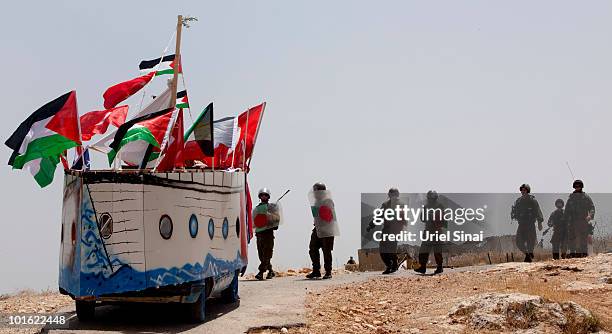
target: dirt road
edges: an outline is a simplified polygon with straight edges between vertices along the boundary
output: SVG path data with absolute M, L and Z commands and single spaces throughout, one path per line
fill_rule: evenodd
M 68 328 L 45 328 L 50 333 L 78 333 L 82 334 L 103 333 L 208 333 L 244 333 L 250 328 L 302 324 L 306 322 L 305 300 L 308 292 L 315 292 L 332 286 L 355 282 L 362 282 L 380 273 L 353 273 L 334 276 L 332 280 L 307 280 L 303 276 L 289 277 L 282 277 L 264 281 L 240 280 L 240 304 L 226 305 L 212 301 L 207 304 L 207 321 L 200 325 L 186 324 L 180 308 L 174 305 L 105 306 L 97 308 L 95 321 L 88 323 L 82 323 L 77 320 L 72 307 L 63 310 L 70 318 Z

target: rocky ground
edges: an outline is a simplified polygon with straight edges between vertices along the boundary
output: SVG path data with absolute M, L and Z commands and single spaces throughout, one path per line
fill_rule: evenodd
M 53 291 L 41 292 L 23 291 L 19 293 L 11 295 L 0 295 L 0 314 L 48 314 L 56 312 L 61 309 L 73 304 L 73 300 L 69 297 L 65 296 Z M 26 328 L 6 328 L 0 325 L 0 333 L 39 333 L 41 329 L 36 327 Z
M 198 327 L 183 329 L 177 331 L 206 332 L 216 325 L 239 319 L 243 311 L 252 314 L 257 307 L 267 307 L 257 295 L 262 291 L 259 284 L 265 284 L 264 292 L 273 287 L 275 292 L 296 295 L 297 290 L 306 294 L 306 318 L 299 321 L 289 321 L 285 318 L 277 319 L 288 324 L 285 328 L 275 323 L 273 327 L 262 326 L 261 320 L 252 333 L 486 333 L 492 332 L 523 333 L 580 333 L 612 330 L 612 254 L 602 254 L 588 258 L 538 262 L 533 264 L 513 263 L 448 270 L 442 275 L 420 275 L 410 271 L 402 271 L 390 276 L 382 276 L 377 273 L 340 275 L 331 280 L 321 281 L 321 288 L 316 288 L 316 284 L 302 279 L 307 269 L 291 270 L 278 275 L 286 277 L 276 281 L 254 282 L 247 277 L 240 283 L 245 304 L 237 309 Z M 71 308 L 73 303 L 71 299 L 54 292 L 36 293 L 24 292 L 16 295 L 0 296 L 0 313 L 50 313 Z M 86 330 L 114 330 L 118 332 L 132 332 L 138 325 L 113 324 L 109 329 L 105 327 L 113 316 L 106 316 L 101 311 L 100 322 Z M 22 328 L 18 333 L 35 333 L 41 330 L 34 328 Z M 0 328 L 0 333 L 16 333 L 15 328 Z M 178 322 L 167 325 L 171 330 L 182 328 Z M 275 305 L 280 302 L 277 295 L 271 302 Z M 107 313 L 126 311 L 111 308 Z M 302 306 L 304 301 L 303 297 L 295 299 Z M 258 300 L 260 304 L 252 305 L 247 302 Z M 81 326 L 76 322 L 70 331 Z M 348 273 L 341 270 L 335 274 Z
M 281 332 L 298 333 L 464 333 L 471 332 L 486 333 L 490 332 L 525 333 L 581 333 L 612 330 L 612 254 L 602 254 L 594 257 L 534 263 L 510 263 L 483 267 L 434 276 L 419 275 L 405 272 L 394 276 L 377 278 L 361 283 L 334 287 L 323 292 L 309 294 L 307 301 L 308 314 L 306 327 L 283 328 Z M 278 333 L 282 329 L 267 329 L 258 333 Z

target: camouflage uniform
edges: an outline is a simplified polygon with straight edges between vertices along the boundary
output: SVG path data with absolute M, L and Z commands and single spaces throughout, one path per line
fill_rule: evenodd
M 273 255 L 274 241 L 274 229 L 268 229 L 261 232 L 256 232 L 258 257 L 259 257 L 260 263 L 258 270 L 262 273 L 268 271 L 272 271 L 271 259 Z
M 518 226 L 516 234 L 516 244 L 519 250 L 525 254 L 525 262 L 530 262 L 533 258 L 533 252 L 537 238 L 535 223 L 537 219 L 538 224 L 539 223 L 543 222 L 543 216 L 538 202 L 533 195 L 525 194 L 518 198 L 512 208 L 511 216 L 518 221 Z
M 591 232 L 592 228 L 587 219 L 587 217 L 593 217 L 595 213 L 595 208 L 592 200 L 585 192 L 573 192 L 568 198 L 564 214 L 564 217 L 568 226 L 568 243 L 572 258 L 573 257 L 584 257 L 588 255 L 588 236 Z
M 562 207 L 558 208 L 552 212 L 548 220 L 547 225 L 553 228 L 553 233 L 551 239 L 553 259 L 565 258 L 567 251 L 567 223 L 564 217 L 564 210 Z
M 276 205 L 268 203 L 270 196 L 270 190 L 267 188 L 263 188 L 258 192 L 258 197 L 261 202 L 254 208 L 252 216 L 254 217 L 255 223 L 255 235 L 257 239 L 256 243 L 260 264 L 258 268 L 259 272 L 255 277 L 260 280 L 264 279 L 263 275 L 267 270 L 268 272 L 266 279 L 270 279 L 276 276 L 272 269 L 271 260 L 273 255 L 274 241 L 274 230 L 278 230 L 278 224 L 281 218 Z M 259 222 L 259 217 L 263 217 L 263 221 Z
M 430 234 L 441 233 L 447 225 L 443 218 L 443 214 L 445 207 L 437 201 L 437 193 L 433 201 L 428 200 L 427 204 L 425 204 L 423 208 L 425 216 L 424 215 L 425 231 L 429 232 Z M 420 268 L 423 272 L 429 259 L 429 254 L 433 251 L 435 260 L 437 266 L 436 273 L 442 272 L 443 260 L 442 252 L 444 243 L 440 241 L 423 240 L 419 250 L 419 258 Z M 428 209 L 432 209 L 441 212 L 440 214 L 433 214 L 433 212 L 428 215 L 426 214 Z
M 305 277 L 310 278 L 317 278 L 322 276 L 320 272 L 321 266 L 319 248 L 323 254 L 325 274 L 322 279 L 328 279 L 332 277 L 332 254 L 335 236 L 339 233 L 335 216 L 334 203 L 327 191 L 325 184 L 316 182 L 313 186 L 313 195 L 311 205 L 311 209 L 315 218 L 314 224 L 315 226 L 312 231 L 309 246 L 309 255 L 311 259 L 313 271 Z M 323 207 L 331 209 L 330 216 L 327 221 L 321 215 L 320 209 Z M 323 221 L 325 224 L 321 225 Z
M 388 240 L 384 240 L 379 242 L 379 248 L 380 256 L 386 267 L 386 273 L 393 272 L 398 269 L 397 246 L 397 240 L 390 241 Z M 405 222 L 395 219 L 393 220 L 385 220 L 382 230 L 383 235 L 398 234 L 404 229 Z M 388 209 L 394 209 L 399 206 L 402 207 L 405 205 L 401 201 L 389 199 L 381 205 L 381 209 L 385 210 Z

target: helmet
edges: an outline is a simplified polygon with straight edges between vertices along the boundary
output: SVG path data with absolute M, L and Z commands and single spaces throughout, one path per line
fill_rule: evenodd
M 438 195 L 436 191 L 435 190 L 431 190 L 427 192 L 427 199 L 431 200 L 435 200 L 438 199 Z
M 530 185 L 525 183 L 526 184 L 522 184 L 519 188 L 520 192 L 521 191 L 524 189 L 528 192 L 526 193 L 530 193 L 531 191 Z
M 265 188 L 261 188 L 258 193 L 258 198 L 260 198 L 262 194 L 264 194 L 268 195 L 269 198 L 271 194 L 271 191 L 267 188 L 263 187 Z
M 572 187 L 574 188 L 579 187 L 584 188 L 584 185 L 582 180 L 577 179 L 577 180 L 574 181 Z
M 313 185 L 313 190 L 315 191 L 322 190 L 326 190 L 326 186 L 325 184 L 321 182 L 318 182 Z
M 555 206 L 558 207 L 563 207 L 564 205 L 564 201 L 561 199 L 557 199 L 555 202 Z
M 388 194 L 389 196 L 393 195 L 395 196 L 399 196 L 399 194 L 400 194 L 398 189 L 394 187 L 393 187 L 388 190 Z

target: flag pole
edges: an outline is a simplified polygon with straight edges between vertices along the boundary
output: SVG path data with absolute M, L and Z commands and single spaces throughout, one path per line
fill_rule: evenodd
M 181 40 L 183 21 L 183 16 L 178 14 L 177 19 L 176 35 L 175 54 L 173 77 L 171 85 L 171 92 L 172 90 L 171 99 L 168 108 L 175 108 L 176 105 L 178 81 L 178 74 L 181 68 L 180 53 Z M 176 124 L 173 123 L 176 121 L 176 109 L 174 111 L 164 137 L 162 145 L 160 147 L 160 154 L 157 162 L 152 171 L 156 171 L 157 167 L 161 161 L 162 155 L 168 141 L 167 138 Z M 149 156 L 152 151 L 152 145 L 149 145 L 142 163 L 141 165 L 141 169 L 145 169 Z
M 265 110 L 266 104 L 266 102 L 263 102 L 262 112 L 261 113 L 258 122 L 258 124 L 255 136 L 253 142 L 253 149 L 251 152 L 251 157 L 254 150 L 255 145 L 258 135 L 261 126 L 261 122 L 263 118 Z M 247 164 L 247 167 L 250 167 L 251 158 L 249 156 L 249 160 Z
M 176 105 L 176 98 L 178 79 L 178 74 L 181 67 L 180 54 L 181 38 L 183 22 L 183 16 L 178 14 L 177 21 L 176 35 L 175 54 L 175 67 L 173 75 L 172 88 L 173 93 L 171 96 L 171 102 L 168 107 L 170 108 Z
M 242 160 L 242 170 L 245 171 L 246 157 L 246 146 L 247 148 L 246 139 L 243 145 Z M 248 136 L 249 121 L 250 115 L 250 109 L 251 109 L 250 107 L 247 111 L 247 116 L 245 134 L 245 138 L 249 137 Z

